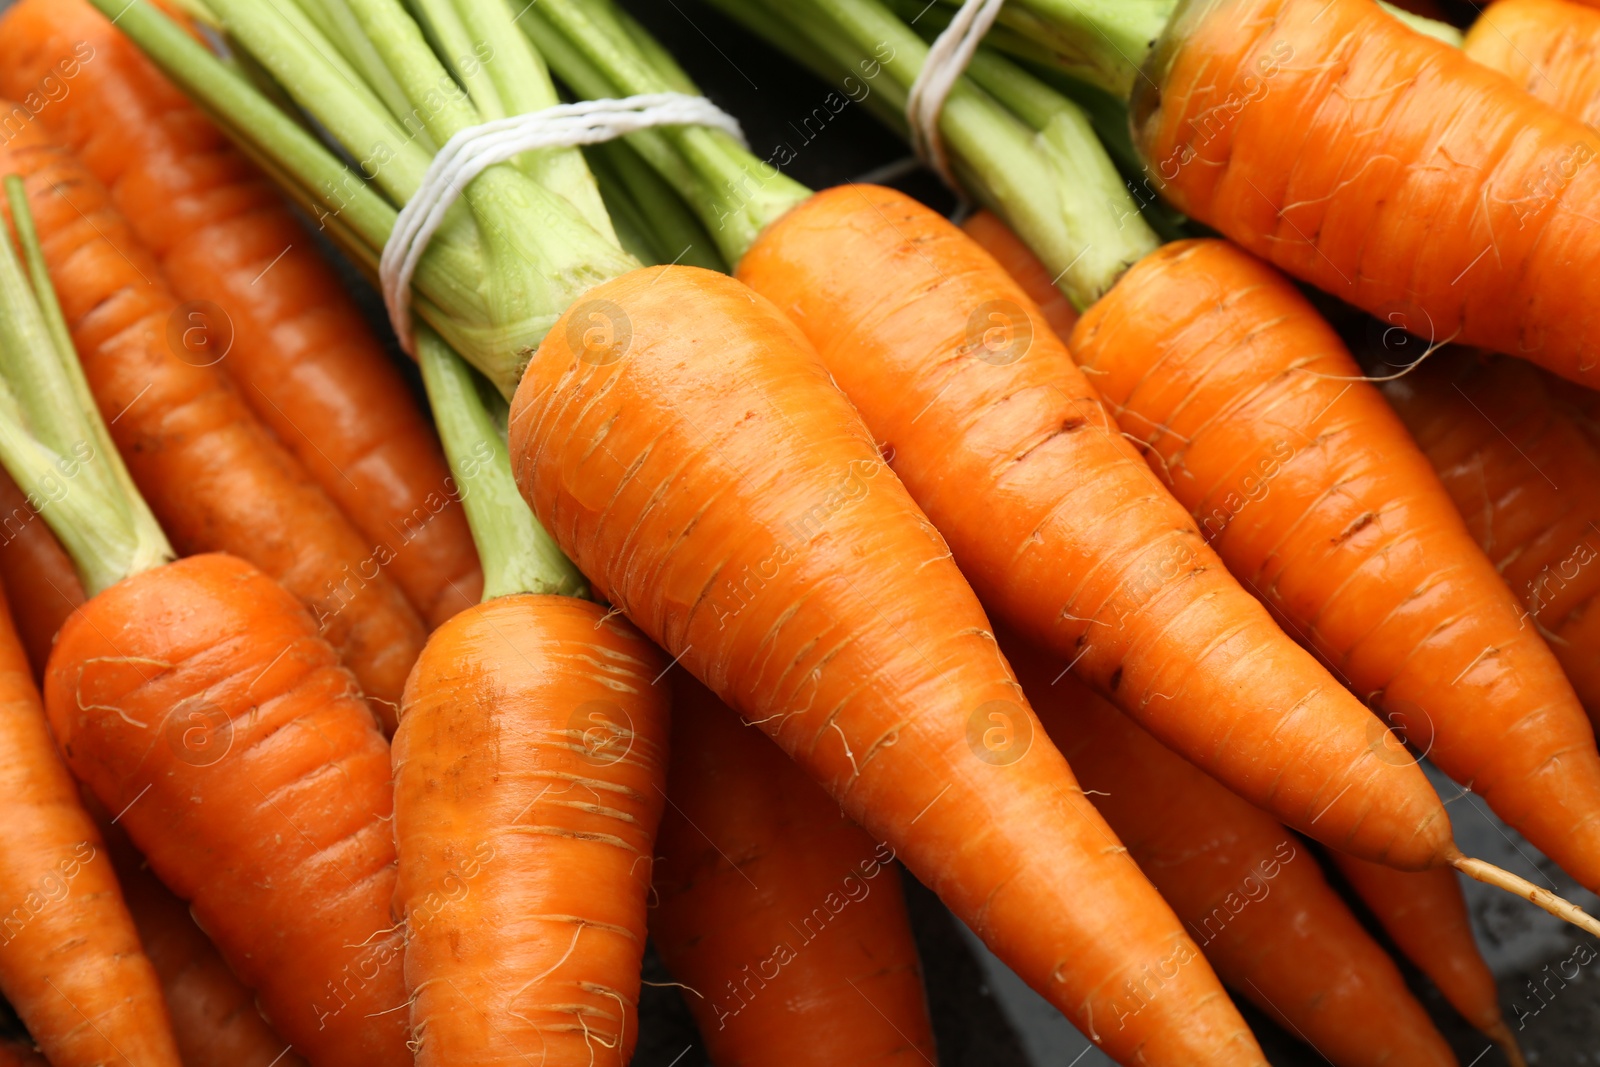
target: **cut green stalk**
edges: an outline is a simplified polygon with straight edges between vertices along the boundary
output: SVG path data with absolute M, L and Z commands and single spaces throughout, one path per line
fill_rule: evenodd
M 209 0 L 227 33 L 280 83 L 360 167 L 357 175 L 246 82 L 142 0 L 93 0 L 192 97 L 199 100 L 253 156 L 273 160 L 272 173 L 322 222 L 335 218 L 342 244 L 354 236 L 364 246 L 354 257 L 371 269 L 393 229 L 397 210 L 414 194 L 431 158 L 425 142 L 443 143 L 459 130 L 483 121 L 471 98 L 432 51 L 421 29 L 395 0 L 345 0 L 355 27 L 404 94 L 405 115 L 398 117 L 313 19 L 296 19 L 284 0 Z M 595 229 L 576 205 L 598 212 L 602 206 L 579 153 L 570 152 L 571 162 L 539 172 L 537 183 L 512 162 L 491 167 L 471 182 L 422 256 L 414 282 L 413 310 L 509 396 L 533 350 L 560 313 L 584 290 L 639 266 L 609 233 Z M 468 28 L 493 24 L 487 8 L 504 0 L 452 0 L 457 19 L 470 2 L 482 8 L 458 24 Z M 525 63 L 519 77 L 542 76 L 542 68 Z M 518 50 L 500 42 L 494 54 L 512 55 Z M 323 23 L 352 33 L 349 26 L 325 17 Z
M 1005 59 L 986 53 L 952 91 L 941 114 L 940 128 L 962 184 L 1024 239 L 1049 269 L 1061 291 L 1080 309 L 1090 306 L 1130 266 L 1161 242 L 1142 217 L 1082 108 Z M 886 78 L 874 86 L 872 98 L 895 115 L 898 129 L 909 90 L 927 57 L 927 44 L 879 0 L 712 0 L 717 5 L 805 62 L 808 54 L 790 45 L 797 37 L 829 55 L 833 71 L 881 69 Z
M 417 354 L 421 372 L 455 485 L 478 551 L 484 578 L 483 601 L 518 593 L 588 596 L 586 581 L 536 519 L 514 483 L 505 435 L 507 407 L 503 399 L 431 329 L 422 324 L 417 330 Z
M 989 32 L 967 70 L 968 77 L 1038 129 L 1040 118 L 1050 115 L 1058 97 L 1064 97 L 1080 107 L 1126 186 L 1138 190 L 1132 195 L 1151 227 L 1165 241 L 1194 235 L 1185 229 L 1186 219 L 1149 190 L 1143 190 L 1143 164 L 1132 142 L 1126 102 L 1106 90 L 1050 65 L 1050 52 L 1002 25 Z M 950 23 L 951 9 L 910 0 L 895 0 L 897 12 L 923 16 L 914 23 L 922 37 L 930 42 Z M 1080 136 L 1072 146 L 1058 145 L 1058 150 L 1081 153 L 1097 167 L 1101 151 L 1086 147 Z M 1113 219 L 1128 208 L 1126 204 L 1115 202 L 1106 205 Z M 996 52 L 1005 52 L 1011 61 L 1000 57 Z
M 767 225 L 810 195 L 810 191 L 753 156 L 723 131 L 698 127 L 678 127 L 645 131 L 628 136 L 627 142 L 679 192 L 709 229 L 724 260 L 734 264 Z M 542 0 L 525 11 L 518 21 L 558 76 L 580 96 L 591 99 L 673 91 L 695 91 L 679 69 L 659 70 L 638 47 L 627 29 L 609 2 L 561 0 Z
M 1145 78 L 1143 67 L 1178 6 L 1177 0 L 1008 0 L 985 42 L 993 47 L 1028 62 L 1042 64 L 1105 91 L 1125 103 L 1137 83 Z M 1377 0 L 1380 6 L 1415 30 L 1459 47 L 1462 41 L 1461 31 L 1450 25 L 1415 15 L 1385 0 Z M 941 6 L 923 15 L 928 0 L 893 0 L 898 13 L 920 25 L 925 19 L 942 30 L 963 0 L 933 0 Z
M 1142 65 L 1176 9 L 1176 0 L 1012 0 L 1002 9 L 1000 20 L 1024 36 L 1038 35 L 1053 48 L 1060 64 L 1070 73 L 1125 99 L 1142 76 Z M 946 5 L 960 0 L 942 0 Z
M 159 566 L 175 557 L 169 542 L 133 484 L 90 395 L 49 279 L 21 180 L 13 175 L 5 179 L 6 194 L 22 253 L 20 262 L 9 240 L 0 240 L 0 459 L 30 502 L 53 530 L 72 560 L 90 596 L 129 576 Z
M 623 140 L 586 147 L 584 152 L 615 222 L 619 216 L 629 219 L 637 249 L 624 243 L 646 265 L 683 264 L 726 273 L 728 269 L 709 234 L 674 190 Z

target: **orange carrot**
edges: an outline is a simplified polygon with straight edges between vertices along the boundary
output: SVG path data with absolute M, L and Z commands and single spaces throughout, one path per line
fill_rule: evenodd
M 786 311 L 810 338 L 979 592 L 1009 625 L 1074 663 L 1074 670 L 1173 748 L 1288 824 L 1365 857 L 1412 869 L 1446 862 L 1451 850 L 1448 819 L 1432 788 L 1411 761 L 1388 759 L 1387 732 L 1305 652 L 1294 645 L 1228 573 L 1192 521 L 1120 435 L 1097 394 L 1022 290 L 985 254 L 938 215 L 892 190 L 853 185 L 820 193 L 764 232 L 739 265 L 739 276 Z
M 1467 1021 L 1501 1045 L 1517 1067 L 1523 1063 L 1521 1052 L 1501 1013 L 1496 982 L 1477 946 L 1458 878 L 1452 871 L 1399 872 L 1332 851 L 1329 858 L 1401 951 L 1437 986 L 1446 999 Z
M 433 635 L 410 678 L 392 754 L 396 784 L 394 831 L 401 860 L 394 900 L 406 923 L 406 972 L 417 1065 L 563 1064 L 626 1067 L 638 1036 L 637 1003 L 655 830 L 661 814 L 667 748 L 666 687 L 654 685 L 667 663 L 631 626 L 594 604 L 569 597 L 516 594 L 496 598 L 455 616 Z
M 1472 787 L 1505 819 L 1587 886 L 1600 887 L 1600 755 L 1582 707 L 1552 654 L 1463 524 L 1453 503 L 1400 422 L 1333 333 L 1294 286 L 1269 267 L 1222 241 L 1206 240 L 1171 244 L 1147 257 L 1081 319 L 1071 338 L 1073 354 L 1116 410 L 1119 425 L 1139 445 L 1227 565 L 1388 722 L 1455 780 Z M 1408 763 L 1412 757 L 1397 749 L 1388 758 Z
M 654 884 L 659 900 L 651 915 L 651 937 L 674 979 L 681 983 L 713 1063 L 721 1067 L 826 1067 L 842 1064 L 931 1065 L 937 1060 L 918 959 L 891 850 L 853 824 L 772 745 L 684 672 L 674 673 L 672 760 Z
M 1481 13 L 1465 37 L 1463 49 L 1471 59 L 1507 75 L 1540 100 L 1592 127 L 1600 118 L 1600 11 L 1565 0 L 1498 0 Z
M 17 629 L 36 681 L 41 679 L 55 636 L 71 612 L 85 600 L 83 588 L 66 553 L 8 474 L 0 469 L 0 580 L 16 607 Z
M 0 866 L 0 988 L 54 1067 L 180 1065 L 158 977 L 142 947 L 102 841 L 53 745 L 37 690 L 5 603 L 0 599 L 0 790 L 6 798 L 7 816 Z
M 1600 445 L 1589 439 L 1559 399 L 1577 392 L 1568 384 L 1513 359 L 1445 352 L 1411 374 L 1384 385 L 1385 394 L 1438 474 L 1471 533 L 1546 638 L 1593 719 L 1600 719 L 1600 567 Z
M 939 537 L 880 459 L 861 420 L 799 333 L 769 303 L 731 279 L 693 267 L 641 269 L 596 287 L 556 322 L 533 357 L 511 406 L 510 451 L 516 480 L 542 523 L 603 596 L 796 759 L 867 832 L 886 842 L 994 951 L 1114 1057 L 1157 1065 L 1261 1064 L 1261 1054 L 1193 944 L 1111 835 L 1039 728 L 989 634 L 990 626 Z M 1163 997 L 1137 1012 L 1121 998 L 1120 980 L 1158 967 L 1175 972 Z M 998 722 L 1016 743 L 997 750 L 981 741 Z
M 34 1047 L 31 1043 L 19 1040 L 0 1041 L 0 1067 L 50 1067 L 48 1062 Z
M 1416 333 L 1478 345 L 1526 358 L 1579 383 L 1600 383 L 1600 253 L 1600 135 L 1520 90 L 1449 45 L 1413 31 L 1369 0 L 1193 0 L 1177 14 L 1134 93 L 1132 121 L 1153 184 L 1180 209 L 1294 275 Z
M 306 603 L 389 723 L 425 634 L 419 619 L 381 568 L 386 553 L 373 552 L 294 460 L 251 413 L 215 366 L 200 365 L 182 344 L 187 320 L 158 267 L 110 204 L 108 194 L 83 165 L 49 140 L 37 123 L 29 122 L 0 149 L 0 171 L 24 174 L 49 265 L 92 389 L 135 478 L 182 553 L 228 550 L 260 567 Z
M 998 218 L 987 210 L 980 210 L 961 223 L 962 230 L 994 258 L 1038 306 L 1046 322 L 1060 338 L 1066 338 L 1077 320 L 1078 312 L 1067 298 L 1055 285 L 1049 271 L 1028 246 Z
M 1391 960 L 1328 885 L 1317 862 L 1291 832 L 1171 752 L 1046 656 L 1013 639 L 1002 639 L 1004 647 L 1051 738 L 1082 773 L 1082 783 L 1135 860 L 1187 924 L 1223 980 L 1339 1067 L 1381 1067 L 1394 1064 L 1456 1066 L 1455 1058 Z
M 0 20 L 0 93 L 25 93 L 59 68 L 71 69 L 70 90 L 39 115 L 110 189 L 114 204 L 161 264 L 177 296 L 189 305 L 196 323 L 225 335 L 229 347 L 218 365 L 232 376 L 246 401 L 357 528 L 374 553 L 385 547 L 383 567 L 432 626 L 477 601 L 482 588 L 476 555 L 434 434 L 395 369 L 307 234 L 268 183 L 136 48 L 84 0 L 22 0 Z M 95 56 L 90 62 L 74 63 L 86 46 Z M 226 323 L 208 320 L 219 308 Z
M 242 560 L 210 553 L 135 574 L 100 592 L 69 620 L 57 640 L 46 680 L 46 705 L 54 733 L 73 772 L 118 819 L 158 877 L 184 901 L 244 984 L 257 991 L 263 1015 L 315 1065 L 409 1065 L 400 936 L 388 913 L 395 878 L 388 749 L 358 689 L 303 607 L 271 579 Z
M 304 1063 L 268 1025 L 256 1007 L 254 994 L 233 975 L 217 950 L 191 917 L 188 907 L 156 879 L 122 831 L 101 821 L 101 830 L 132 918 L 162 985 L 178 1049 L 184 1067 L 304 1067 Z
M 0 247 L 0 341 L 9 353 L 0 377 L 0 459 L 68 551 L 90 598 L 64 625 L 47 665 L 45 710 L 58 747 L 75 775 L 145 856 L 156 875 L 184 901 L 245 985 L 257 990 L 268 1019 L 315 1064 L 408 1065 L 400 936 L 389 915 L 394 875 L 388 748 L 356 682 L 302 604 L 266 574 L 236 557 L 208 553 L 170 564 L 174 550 L 135 485 L 96 406 L 73 345 L 22 179 L 12 174 L 3 183 L 26 269 Z

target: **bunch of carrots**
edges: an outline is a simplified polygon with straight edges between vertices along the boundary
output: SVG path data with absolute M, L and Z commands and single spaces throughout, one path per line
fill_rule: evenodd
M 872 81 L 866 104 L 977 208 L 959 226 L 895 189 L 860 183 L 812 192 L 722 126 L 671 121 L 504 153 L 429 197 L 464 139 L 573 102 L 700 95 L 688 71 L 615 0 L 16 0 L 0 20 L 0 786 L 0 993 L 19 1021 L 0 1063 L 148 1067 L 625 1066 L 638 1046 L 646 942 L 673 976 L 716 1067 L 937 1063 L 940 1053 L 901 884 L 902 867 L 1111 1059 L 1131 1067 L 1249 1067 L 1267 1062 L 1235 996 L 1341 1067 L 1447 1067 L 1460 1062 L 1396 964 L 1399 955 L 1514 1066 L 1527 1019 L 1505 1011 L 1468 919 L 1462 877 L 1502 889 L 1594 935 L 1600 923 L 1549 887 L 1463 854 L 1423 759 L 1488 805 L 1586 891 L 1600 882 L 1600 282 L 1600 4 L 1497 0 L 1463 31 L 1433 5 L 1351 0 L 1010 0 L 959 59 L 933 117 L 917 110 L 978 0 L 708 0 L 838 88 Z M 1373 316 L 1353 348 L 1297 280 Z M 349 295 L 352 272 L 390 289 L 391 339 Z M 395 299 L 392 247 L 427 220 Z

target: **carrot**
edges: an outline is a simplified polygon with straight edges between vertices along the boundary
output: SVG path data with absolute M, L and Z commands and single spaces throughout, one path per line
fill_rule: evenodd
M 1171 244 L 1143 260 L 1079 322 L 1070 340 L 1073 354 L 1116 410 L 1119 425 L 1141 448 L 1228 566 L 1391 725 L 1454 779 L 1478 792 L 1498 813 L 1587 886 L 1600 885 L 1600 754 L 1580 703 L 1553 656 L 1466 527 L 1423 455 L 1332 331 L 1292 285 L 1265 265 L 1223 242 L 1208 240 Z M 1388 758 L 1409 763 L 1411 758 L 1397 749 Z
M 8 802 L 4 849 L 0 849 L 0 989 L 55 1067 L 119 1064 L 177 1066 L 180 1062 L 156 974 L 141 945 L 101 839 L 57 753 L 48 731 L 40 698 L 7 608 L 0 602 L 0 783 Z
M 8 206 L 28 263 L 26 281 L 10 255 L 0 255 L 0 290 L 5 296 L 0 338 L 9 356 L 0 372 L 0 460 L 67 549 L 90 598 L 64 625 L 46 668 L 45 708 L 52 734 L 73 773 L 148 859 L 151 868 L 191 909 L 241 980 L 257 991 L 267 1017 L 315 1064 L 409 1064 L 403 1019 L 394 1012 L 405 1003 L 398 934 L 388 908 L 394 878 L 388 748 L 357 684 L 302 604 L 269 577 L 242 559 L 211 553 L 168 564 L 174 553 L 98 415 L 52 282 L 21 178 L 5 177 Z M 146 1027 L 160 1013 L 147 1008 L 140 1016 Z
M 392 364 L 306 233 L 262 175 L 86 0 L 23 0 L 0 19 L 0 93 L 23 94 L 62 67 L 69 90 L 39 116 L 103 183 L 137 238 L 155 255 L 179 299 L 215 345 L 229 346 L 217 365 L 232 377 L 244 399 L 348 518 L 422 616 L 433 626 L 478 600 L 481 584 L 476 557 L 436 439 Z M 87 47 L 94 59 L 75 62 Z
M 1385 394 L 1436 471 L 1475 540 L 1519 598 L 1539 632 L 1544 635 L 1593 719 L 1600 715 L 1600 549 L 1600 446 L 1588 438 L 1561 401 L 1576 392 L 1569 385 L 1512 359 L 1443 352 L 1416 371 L 1384 386 Z
M 143 858 L 118 826 L 108 824 L 109 815 L 96 819 L 133 921 L 161 983 L 181 1061 L 187 1067 L 304 1067 L 304 1063 L 267 1024 L 256 1007 L 254 994 L 237 979 L 189 913 L 189 908 L 147 870 Z
M 1193 523 L 1116 433 L 1098 397 L 1027 297 L 994 260 L 938 215 L 896 192 L 871 186 L 847 186 L 816 194 L 765 225 L 733 254 L 739 278 L 770 299 L 805 333 L 987 605 L 1013 627 L 1063 653 L 1080 673 L 1170 744 L 1289 823 L 1372 858 L 1417 868 L 1440 862 L 1452 848 L 1445 813 L 1420 771 L 1378 758 L 1383 735 L 1366 711 L 1279 629 L 1205 546 Z M 623 45 L 564 0 L 551 0 L 524 18 L 529 31 L 557 19 L 564 44 L 594 50 L 593 63 L 609 80 L 574 62 L 560 73 L 591 96 L 680 88 L 669 73 L 631 70 L 609 56 Z M 761 198 L 741 188 L 706 213 L 723 234 Z M 1301 736 L 1279 737 L 1280 710 L 1294 708 L 1306 727 Z M 1261 734 L 1233 733 L 1240 719 L 1262 716 Z M 758 161 L 724 168 L 760 172 Z M 867 30 L 889 34 L 893 27 L 874 21 Z M 896 55 L 912 46 L 895 38 Z
M 1045 321 L 1060 338 L 1066 338 L 1078 318 L 1078 312 L 1067 298 L 1055 285 L 1049 271 L 1025 243 L 992 213 L 984 210 L 973 214 L 961 223 L 961 229 L 996 260 L 1038 306 Z
M 1292 832 L 1159 744 L 1129 719 L 1063 671 L 1064 665 L 1016 640 L 1001 641 L 1051 738 L 1082 773 L 1082 784 L 1142 869 L 1184 920 L 1223 980 L 1339 1067 L 1377 1067 L 1395 1064 L 1456 1066 L 1455 1058 L 1395 966 L 1324 879 L 1319 865 Z
M 418 1064 L 628 1064 L 639 1031 L 636 1012 L 654 834 L 661 814 L 667 745 L 666 687 L 652 685 L 667 663 L 632 627 L 593 604 L 566 597 L 513 594 L 488 601 L 448 621 L 430 640 L 408 686 L 393 755 L 396 783 L 395 833 L 401 861 L 395 901 L 407 920 L 406 967 Z
M 407 1064 L 400 935 L 388 916 L 394 871 L 388 748 L 358 690 L 304 608 L 271 579 L 240 559 L 209 553 L 137 573 L 96 594 L 61 630 L 46 679 L 46 704 L 53 730 L 74 773 L 120 821 L 157 876 L 184 901 L 243 983 L 256 991 L 266 1019 L 313 1064 Z
M 929 1065 L 937 1061 L 920 968 L 890 847 L 874 842 L 755 730 L 743 724 L 686 673 L 673 674 L 673 753 L 655 880 L 659 901 L 651 913 L 651 937 L 674 979 L 681 983 L 712 1061 L 720 1067 L 830 1067 L 839 1063 Z
M 17 629 L 35 679 L 41 679 L 55 636 L 70 613 L 86 599 L 70 559 L 31 506 L 10 476 L 0 469 L 0 581 L 16 605 Z
M 1084 799 L 1064 761 L 1037 733 L 1038 727 L 989 633 L 989 625 L 938 536 L 879 457 L 863 424 L 805 341 L 772 305 L 731 279 L 692 267 L 642 269 L 598 286 L 556 322 L 535 354 L 511 406 L 510 455 L 519 486 L 551 534 L 604 597 L 789 753 L 867 832 L 886 842 L 1003 960 L 1115 1057 L 1155 1064 L 1261 1064 L 1260 1053 L 1193 945 Z M 1120 981 L 1159 968 L 1171 973 L 1164 996 L 1136 1012 L 1119 994 Z M 997 750 L 981 742 L 990 728 L 1008 728 L 1015 743 Z
M 1519 1067 L 1525 1062 L 1515 1039 L 1501 1014 L 1497 985 L 1476 943 L 1458 877 L 1451 871 L 1399 872 L 1332 851 L 1328 856 L 1399 949 L 1436 985 L 1446 999 L 1466 1020 L 1504 1048 L 1510 1061 Z
M 739 277 L 772 299 L 801 326 L 893 460 L 893 467 L 945 537 L 976 589 L 1009 625 L 1068 659 L 1078 674 L 1175 749 L 1288 824 L 1365 857 L 1414 869 L 1444 862 L 1451 849 L 1448 819 L 1433 790 L 1410 761 L 1388 759 L 1384 729 L 1305 652 L 1295 646 L 1228 573 L 1191 519 L 1120 436 L 1096 392 L 1019 287 L 986 255 L 936 214 L 895 192 L 871 187 L 840 187 L 821 193 L 768 229 L 739 264 Z
M 0 1043 L 0 1067 L 50 1067 L 48 1061 L 28 1042 L 17 1040 L 6 1040 Z
M 1592 127 L 1600 118 L 1600 63 L 1595 62 L 1600 51 L 1600 11 L 1566 0 L 1498 0 L 1481 13 L 1467 34 L 1463 46 L 1468 57 L 1515 80 L 1536 98 Z
M 406 675 L 423 642 L 422 623 L 381 569 L 384 551 L 373 552 L 294 460 L 251 413 L 216 367 L 200 365 L 182 351 L 183 307 L 163 282 L 162 272 L 112 207 L 107 193 L 82 164 L 50 140 L 37 123 L 27 123 L 0 151 L 0 170 L 24 174 L 43 238 L 44 252 L 61 292 L 64 310 L 97 403 L 110 422 L 117 445 L 181 553 L 227 550 L 254 563 L 305 602 L 391 726 Z
M 1519 355 L 1580 383 L 1600 385 L 1600 294 L 1586 288 L 1600 273 L 1600 136 L 1527 95 L 1447 44 L 1416 33 L 1372 3 L 1354 0 L 1196 0 L 1174 18 L 1131 102 L 1135 134 L 1153 186 L 1178 207 L 1294 275 L 1381 317 L 1400 316 L 1409 330 Z

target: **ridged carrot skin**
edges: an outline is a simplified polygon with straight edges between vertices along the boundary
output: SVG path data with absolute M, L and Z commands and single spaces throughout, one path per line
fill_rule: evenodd
M 986 618 L 939 536 L 882 462 L 865 427 L 805 340 L 770 303 L 728 277 L 687 266 L 638 270 L 594 288 L 557 322 L 534 355 L 511 405 L 510 449 L 516 481 L 544 525 L 601 594 L 729 704 L 775 739 L 867 832 L 889 843 L 900 858 L 1029 983 L 1123 1063 L 1242 1066 L 1264 1063 L 1252 1038 L 1173 915 L 1126 857 L 1036 723 L 993 641 Z M 1118 1027 L 1120 981 L 1184 959 L 1165 996 Z M 1019 741 L 997 751 L 981 742 L 997 714 Z
M 686 673 L 673 672 L 673 754 L 654 883 L 659 902 L 651 909 L 650 936 L 674 980 L 690 988 L 684 995 L 715 1067 L 925 1067 L 938 1062 L 920 969 L 892 851 L 853 823 L 772 744 Z
M 87 598 L 71 561 L 47 525 L 29 505 L 25 496 L 6 472 L 0 468 L 0 579 L 12 604 L 16 627 L 36 681 L 41 680 L 57 632 L 71 612 Z
M 208 553 L 130 577 L 98 594 L 70 619 L 59 636 L 46 679 L 46 707 L 54 734 L 74 774 L 118 820 L 153 871 L 190 909 L 242 982 L 255 990 L 267 1021 L 316 1067 L 409 1067 L 401 932 L 389 915 L 395 877 L 389 750 L 355 681 L 301 604 L 261 571 L 234 557 Z
M 1295 276 L 1430 339 L 1454 339 L 1526 358 L 1579 383 L 1600 383 L 1600 136 L 1442 42 L 1413 31 L 1369 0 L 1187 0 L 1174 16 L 1133 98 L 1134 131 L 1153 186 L 1179 208 Z
M 482 1067 L 536 1063 L 553 1067 L 626 1067 L 638 1037 L 637 1007 L 655 836 L 665 798 L 669 687 L 658 681 L 668 661 L 629 624 L 595 604 L 568 597 L 520 594 L 500 597 L 461 613 L 435 632 L 411 677 L 394 743 L 395 833 L 399 862 L 394 911 L 406 923 L 406 971 L 416 1063 L 421 1067 Z
M 1223 980 L 1338 1067 L 1456 1067 L 1456 1059 L 1393 963 L 1325 880 L 1317 860 L 1291 831 L 1158 743 L 1131 720 L 1064 671 L 1063 665 L 1015 640 L 1001 640 L 1051 738 L 1074 765 L 1083 768 L 1081 782 L 1138 864 L 1184 921 Z
M 5 604 L 0 597 L 0 794 L 5 797 L 4 845 L 0 853 L 0 989 L 54 1067 L 179 1067 L 180 1061 L 156 973 L 143 949 L 104 845 L 53 742 L 38 691 Z
M 1471 533 L 1544 635 L 1593 719 L 1600 718 L 1600 487 L 1600 444 L 1589 438 L 1566 403 L 1575 391 L 1568 384 L 1513 359 L 1445 351 L 1408 376 L 1384 385 L 1384 393 L 1437 473 Z
M 1600 755 L 1582 706 L 1548 648 L 1501 577 L 1469 534 L 1454 504 L 1402 424 L 1326 323 L 1287 279 L 1226 241 L 1202 240 L 1166 245 L 1140 262 L 1081 319 L 1071 338 L 1072 353 L 1114 409 L 1123 432 L 1138 443 L 1229 568 L 1357 693 L 1453 779 L 1474 789 L 1506 820 L 1585 885 L 1600 888 Z M 1410 757 L 1396 749 L 1389 758 L 1406 763 Z
M 426 637 L 421 620 L 381 568 L 382 561 L 242 400 L 218 367 L 192 362 L 181 341 L 188 322 L 156 263 L 110 203 L 108 193 L 78 160 L 52 141 L 37 123 L 28 123 L 0 149 L 0 172 L 22 174 L 49 268 L 92 391 L 138 487 L 181 554 L 222 550 L 251 561 L 309 606 L 391 728 L 406 676 Z
M 1591 127 L 1600 121 L 1600 11 L 1565 0 L 1497 0 L 1479 15 L 1464 39 L 1463 48 L 1468 57 L 1511 78 L 1538 99 Z
M 1396 946 L 1433 982 L 1453 1007 L 1474 1027 L 1493 1036 L 1505 1030 L 1496 982 L 1477 946 L 1458 876 L 1454 871 L 1400 872 L 1334 852 L 1329 857 Z
M 140 51 L 84 0 L 22 0 L 0 19 L 0 94 L 26 94 L 64 64 L 76 64 L 65 93 L 38 116 L 110 190 L 115 206 L 160 263 L 176 295 L 185 302 L 208 301 L 226 313 L 227 328 L 202 315 L 196 321 L 217 331 L 213 346 L 231 334 L 231 347 L 217 365 L 235 381 L 241 395 L 362 535 L 370 554 L 385 546 L 383 568 L 432 626 L 478 601 L 483 583 L 474 546 L 434 432 L 398 373 L 312 240 L 271 185 L 197 108 L 164 78 Z M 94 51 L 92 61 L 75 63 L 85 45 Z
M 117 826 L 107 827 L 102 818 L 100 828 L 140 938 L 160 980 L 183 1067 L 305 1067 L 305 1063 L 266 1022 L 255 1005 L 255 993 L 242 984 L 192 918 L 187 907 L 144 866 L 144 860 Z
M 1049 271 L 1028 246 L 996 216 L 985 209 L 974 213 L 961 223 L 961 229 L 996 260 L 1038 306 L 1046 322 L 1059 337 L 1066 338 L 1080 315 L 1066 297 L 1055 285 Z
M 1025 294 L 995 261 L 941 217 L 897 192 L 870 186 L 846 186 L 819 193 L 769 228 L 740 262 L 739 276 L 771 299 L 805 331 L 978 592 L 1005 623 L 1074 664 L 1074 671 L 1176 750 L 1285 822 L 1337 847 L 1409 869 L 1441 863 L 1451 847 L 1447 815 L 1419 769 L 1383 758 L 1387 733 L 1312 657 L 1288 639 L 1210 550 L 1195 524 L 1121 435 L 1099 396 Z

